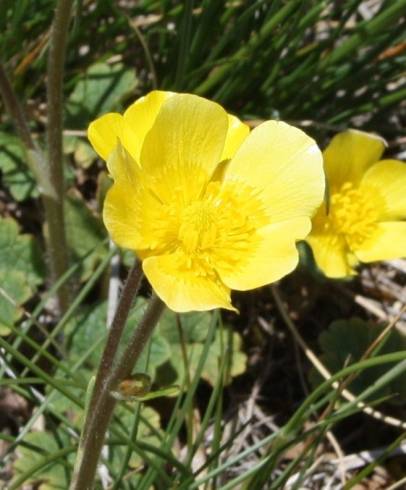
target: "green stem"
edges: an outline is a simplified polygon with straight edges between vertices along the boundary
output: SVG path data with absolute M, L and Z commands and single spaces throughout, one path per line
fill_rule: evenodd
M 48 115 L 47 128 L 48 162 L 49 178 L 53 191 L 52 195 L 44 195 L 44 203 L 47 225 L 46 234 L 50 264 L 52 282 L 56 281 L 67 270 L 68 262 L 67 248 L 65 232 L 64 207 L 64 196 L 65 190 L 64 185 L 62 139 L 63 117 L 63 80 L 68 32 L 73 4 L 73 0 L 58 0 L 51 33 L 48 63 L 47 93 Z M 58 296 L 59 309 L 62 313 L 68 308 L 69 302 L 68 288 L 65 284 L 59 291 Z
M 164 309 L 164 303 L 154 294 L 143 317 L 128 344 L 123 354 L 114 367 L 113 359 L 107 359 L 101 363 L 96 380 L 96 384 L 86 416 L 82 440 L 78 450 L 74 473 L 71 484 L 70 490 L 89 490 L 93 488 L 97 465 L 104 441 L 106 432 L 117 401 L 111 395 L 111 391 L 115 389 L 120 382 L 131 374 L 133 368 L 151 336 L 160 316 Z M 134 293 L 126 284 L 122 294 L 114 322 L 122 329 L 128 316 Z M 100 371 L 105 374 L 102 378 Z M 122 303 L 127 306 L 121 308 Z

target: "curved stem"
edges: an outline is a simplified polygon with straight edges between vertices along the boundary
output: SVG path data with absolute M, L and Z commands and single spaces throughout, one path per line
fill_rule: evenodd
M 53 191 L 52 195 L 44 194 L 44 203 L 47 225 L 46 235 L 50 260 L 51 278 L 54 283 L 67 269 L 68 261 L 64 219 L 64 186 L 62 140 L 63 112 L 63 80 L 68 32 L 73 4 L 73 0 L 58 0 L 51 33 L 48 63 L 47 93 L 48 115 L 47 128 L 48 162 L 49 179 Z M 58 300 L 60 312 L 65 312 L 69 304 L 68 288 L 65 284 L 59 289 Z
M 133 368 L 146 345 L 164 309 L 164 304 L 157 296 L 153 295 L 143 317 L 128 344 L 123 354 L 114 366 L 113 359 L 109 359 L 109 364 L 101 363 L 96 381 L 99 380 L 98 388 L 94 390 L 86 416 L 83 434 L 77 456 L 74 473 L 71 484 L 70 490 L 91 490 L 93 486 L 97 465 L 104 441 L 106 432 L 117 401 L 111 395 L 111 391 L 115 389 L 120 382 L 131 374 Z M 122 303 L 126 304 L 128 308 L 122 310 L 118 321 L 122 329 L 126 321 L 134 295 L 126 285 L 122 294 L 116 316 L 119 312 Z M 104 378 L 99 374 L 100 370 L 106 374 Z

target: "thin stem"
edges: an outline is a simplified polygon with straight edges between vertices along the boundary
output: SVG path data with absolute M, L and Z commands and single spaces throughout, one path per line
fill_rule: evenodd
M 126 472 L 129 466 L 129 462 L 133 453 L 133 449 L 129 444 L 126 449 L 126 453 L 121 465 L 121 468 L 118 476 L 113 486 L 113 490 L 120 490 L 122 482 L 125 478 Z M 135 415 L 133 420 L 133 424 L 131 429 L 130 438 L 132 441 L 136 440 L 139 427 L 140 419 L 140 415 L 142 407 L 142 403 L 140 401 L 136 406 L 135 411 Z M 151 347 L 152 343 L 150 338 L 148 344 L 146 360 L 144 367 L 145 372 L 149 371 L 148 370 L 151 353 Z
M 50 40 L 50 48 L 48 62 L 47 97 L 48 111 L 47 130 L 48 160 L 49 178 L 54 192 L 52 196 L 45 196 L 44 202 L 47 224 L 47 231 L 48 251 L 50 259 L 51 277 L 52 281 L 57 280 L 67 269 L 68 261 L 64 219 L 64 186 L 62 140 L 63 116 L 63 79 L 68 32 L 73 4 L 73 0 L 59 0 L 56 7 Z M 59 290 L 58 299 L 60 312 L 66 311 L 69 301 L 68 288 L 64 286 Z
M 106 364 L 99 367 L 107 374 L 97 388 L 101 391 L 94 390 L 86 417 L 83 437 L 79 448 L 70 490 L 92 490 L 98 461 L 104 441 L 106 432 L 117 401 L 111 395 L 111 391 L 115 389 L 120 382 L 131 374 L 133 368 L 151 336 L 154 329 L 164 308 L 164 303 L 154 294 L 143 317 L 128 344 L 122 356 L 114 367 L 111 358 L 109 368 Z M 134 294 L 126 287 L 123 291 L 116 316 L 117 317 L 122 302 L 128 305 L 128 309 L 120 315 L 120 325 L 126 321 Z
M 63 241 L 61 243 L 58 217 L 53 210 L 53 204 L 58 194 L 50 175 L 50 169 L 42 152 L 37 146 L 31 135 L 25 114 L 9 80 L 4 66 L 0 63 L 0 93 L 2 97 L 6 108 L 14 122 L 18 133 L 25 147 L 27 154 L 27 163 L 37 182 L 45 212 L 45 218 L 49 231 L 46 235 L 47 254 L 49 258 L 51 273 L 51 279 L 54 284 L 61 277 L 66 270 L 67 263 L 56 263 L 59 256 L 66 256 L 66 248 Z M 66 288 L 63 284 L 58 290 L 56 294 L 59 305 L 64 305 L 63 312 L 67 307 L 67 303 L 64 298 L 67 298 Z M 53 238 L 51 247 L 51 240 L 47 238 L 50 234 Z M 60 270 L 60 274 L 56 274 L 56 270 Z
M 330 380 L 333 376 L 330 372 L 309 347 L 297 329 L 294 323 L 291 319 L 287 311 L 279 294 L 278 290 L 275 286 L 271 286 L 271 291 L 277 308 L 282 318 L 308 359 L 325 380 Z M 362 401 L 358 401 L 356 406 L 366 414 L 389 425 L 406 429 L 406 424 L 402 421 L 393 417 L 388 416 L 377 410 L 371 407 Z M 355 403 L 357 398 L 348 389 L 344 388 L 340 393 L 347 401 Z M 336 382 L 331 385 L 336 390 L 340 389 L 340 383 Z M 396 323 L 399 318 L 396 316 L 390 323 Z M 290 426 L 295 427 L 294 422 Z M 290 428 L 285 431 L 289 432 Z
M 17 98 L 9 80 L 5 69 L 2 63 L 0 63 L 0 92 L 6 109 L 12 118 L 15 124 L 20 137 L 26 147 L 32 150 L 36 150 L 36 147 L 32 138 L 26 119 L 24 112 Z
M 120 341 L 133 301 L 137 294 L 142 280 L 143 274 L 140 260 L 136 260 L 136 262 L 129 273 L 120 298 L 110 329 L 106 344 L 101 358 L 95 382 L 92 399 L 90 403 L 90 411 L 92 411 L 102 391 L 102 386 L 107 376 L 111 370 L 116 356 Z
M 49 174 L 45 157 L 33 139 L 28 125 L 26 116 L 7 75 L 5 68 L 0 61 L 0 94 L 3 100 L 5 107 L 16 126 L 17 132 L 25 147 L 27 154 L 26 162 L 33 174 L 37 182 L 43 200 L 45 195 L 49 194 L 50 196 L 54 194 L 49 178 Z

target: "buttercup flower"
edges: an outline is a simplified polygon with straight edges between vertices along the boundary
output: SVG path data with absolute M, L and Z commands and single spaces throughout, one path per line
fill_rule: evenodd
M 267 121 L 252 131 L 234 116 L 229 116 L 219 104 L 194 95 L 154 91 L 132 104 L 123 115 L 113 113 L 102 116 L 90 125 L 88 135 L 95 150 L 105 159 L 114 183 L 106 197 L 103 214 L 104 222 L 113 240 L 120 246 L 135 251 L 143 262 L 143 270 L 157 294 L 174 311 L 208 310 L 218 307 L 233 309 L 230 300 L 230 289 L 249 290 L 278 280 L 296 267 L 299 258 L 295 242 L 306 237 L 311 227 L 311 215 L 320 204 L 324 194 L 324 179 L 321 154 L 315 142 L 301 131 L 282 122 Z
M 406 164 L 396 160 L 379 160 L 385 148 L 385 142 L 377 136 L 354 130 L 350 130 L 334 136 L 324 153 L 324 165 L 329 191 L 329 205 L 322 205 L 313 219 L 313 229 L 307 240 L 312 248 L 317 265 L 327 276 L 337 278 L 355 274 L 354 267 L 361 262 L 371 262 L 379 260 L 387 260 L 406 256 Z

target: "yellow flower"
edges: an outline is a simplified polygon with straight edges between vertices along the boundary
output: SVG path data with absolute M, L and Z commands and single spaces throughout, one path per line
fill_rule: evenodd
M 106 114 L 91 124 L 88 133 L 92 145 L 102 158 L 107 160 L 107 165 L 114 182 L 106 197 L 103 214 L 104 222 L 113 240 L 120 246 L 135 251 L 143 262 L 143 270 L 157 294 L 174 311 L 208 310 L 218 307 L 233 309 L 230 300 L 230 289 L 249 290 L 278 280 L 296 268 L 298 257 L 295 241 L 306 237 L 310 230 L 312 213 L 320 205 L 324 191 L 324 179 L 321 153 L 314 141 L 301 131 L 282 122 L 267 121 L 249 133 L 249 128 L 235 117 L 227 114 L 221 106 L 198 96 L 155 91 L 132 104 L 124 114 Z
M 307 239 L 312 248 L 317 265 L 327 276 L 337 278 L 353 275 L 355 266 L 361 262 L 368 262 L 398 258 L 406 255 L 406 165 L 397 160 L 379 160 L 385 148 L 385 142 L 377 136 L 354 130 L 348 130 L 335 136 L 324 152 L 324 165 L 329 191 L 329 204 L 321 206 L 313 220 L 312 232 Z

